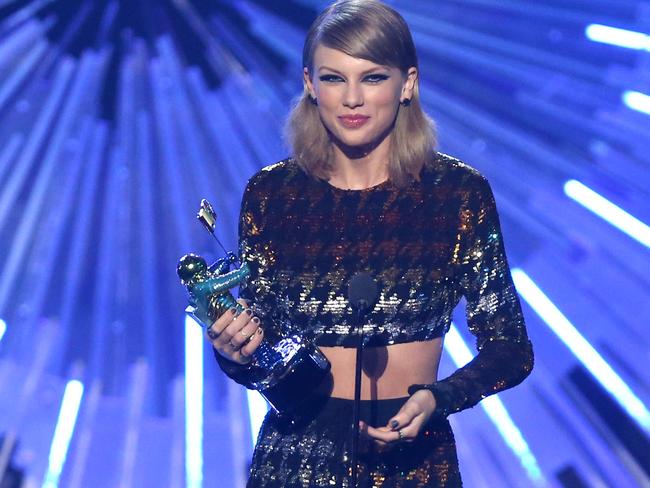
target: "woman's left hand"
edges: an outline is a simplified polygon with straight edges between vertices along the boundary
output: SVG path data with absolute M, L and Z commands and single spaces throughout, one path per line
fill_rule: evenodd
M 361 420 L 360 425 L 360 430 L 367 439 L 374 441 L 375 445 L 381 449 L 389 447 L 402 442 L 413 442 L 436 408 L 436 401 L 431 391 L 425 389 L 414 392 L 404 404 L 397 414 L 391 418 L 386 426 L 378 427 L 371 427 Z

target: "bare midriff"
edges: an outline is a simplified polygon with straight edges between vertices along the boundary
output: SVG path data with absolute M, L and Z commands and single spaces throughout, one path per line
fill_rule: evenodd
M 378 347 L 365 347 L 363 353 L 363 363 L 361 387 L 361 400 L 398 398 L 408 396 L 407 388 L 412 384 L 421 383 L 427 384 L 436 381 L 442 348 L 442 337 L 427 341 L 415 342 Z M 354 399 L 354 388 L 356 353 L 356 348 L 332 347 L 319 347 L 330 362 L 333 383 L 331 397 L 350 399 Z

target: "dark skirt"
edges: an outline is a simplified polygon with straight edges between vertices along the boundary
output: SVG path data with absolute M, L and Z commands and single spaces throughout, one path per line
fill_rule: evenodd
M 350 452 L 352 440 L 352 421 L 353 401 L 339 398 L 323 398 L 308 405 L 302 418 L 292 423 L 271 411 L 267 414 L 260 431 L 253 457 L 247 488 L 293 488 L 334 487 L 349 488 Z M 359 487 L 462 487 L 453 432 L 447 418 L 428 421 L 415 441 L 398 443 L 380 453 L 371 443 L 363 443 L 358 462 Z M 385 426 L 390 418 L 397 413 L 408 397 L 395 399 L 361 402 L 360 418 L 372 426 Z

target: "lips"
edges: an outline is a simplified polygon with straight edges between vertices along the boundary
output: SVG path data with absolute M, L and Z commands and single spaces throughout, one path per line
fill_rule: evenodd
M 351 115 L 347 116 L 340 116 L 338 117 L 342 124 L 343 125 L 348 128 L 356 128 L 360 127 L 365 124 L 370 117 L 366 116 L 358 115 Z

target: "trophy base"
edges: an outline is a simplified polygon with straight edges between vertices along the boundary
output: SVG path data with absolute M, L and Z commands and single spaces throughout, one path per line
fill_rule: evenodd
M 256 382 L 255 387 L 277 413 L 292 417 L 299 411 L 302 404 L 319 386 L 324 378 L 329 372 L 331 367 L 330 363 L 320 350 L 310 342 L 304 341 L 298 336 L 292 336 L 284 339 L 272 348 L 280 353 L 281 359 L 261 381 Z

